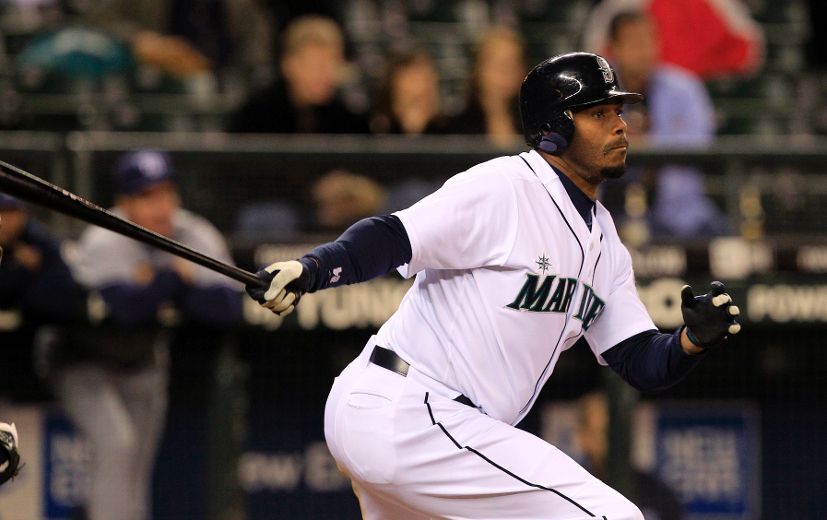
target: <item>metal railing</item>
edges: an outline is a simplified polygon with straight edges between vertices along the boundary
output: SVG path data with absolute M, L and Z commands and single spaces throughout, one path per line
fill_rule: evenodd
M 443 179 L 487 159 L 524 150 L 517 142 L 513 148 L 496 148 L 480 137 L 459 136 L 383 137 L 314 135 L 306 136 L 242 135 L 219 133 L 150 133 L 74 132 L 67 135 L 31 132 L 0 132 L 0 157 L 103 205 L 111 202 L 110 171 L 119 153 L 141 147 L 168 150 L 179 173 L 184 204 L 214 221 L 223 232 L 232 233 L 236 212 L 248 202 L 269 200 L 288 203 L 305 211 L 312 203 L 307 196 L 314 180 L 332 169 L 345 169 L 373 179 L 388 187 L 413 179 L 423 179 L 437 186 Z M 714 145 L 704 148 L 658 148 L 633 145 L 628 161 L 630 167 L 654 170 L 669 163 L 698 167 L 704 174 L 708 196 L 724 211 L 733 232 L 751 238 L 827 237 L 827 228 L 822 223 L 827 215 L 827 139 L 809 136 L 778 138 L 740 136 L 719 138 Z M 62 228 L 70 233 L 77 228 L 63 221 Z

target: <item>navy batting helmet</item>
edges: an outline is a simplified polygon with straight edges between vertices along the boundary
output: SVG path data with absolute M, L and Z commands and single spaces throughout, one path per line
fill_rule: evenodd
M 641 94 L 618 90 L 616 74 L 607 61 L 599 55 L 582 52 L 574 52 L 549 58 L 534 67 L 526 76 L 520 89 L 520 109 L 524 135 L 527 145 L 554 154 L 559 154 L 568 146 L 574 133 L 574 126 L 570 111 L 616 99 L 624 103 L 638 103 L 644 98 Z

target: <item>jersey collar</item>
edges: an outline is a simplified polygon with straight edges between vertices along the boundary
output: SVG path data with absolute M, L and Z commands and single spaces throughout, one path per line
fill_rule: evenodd
M 559 178 L 561 183 L 575 208 L 590 230 L 592 226 L 592 221 L 596 205 L 594 201 L 590 198 L 577 187 L 571 179 L 551 166 L 537 151 L 531 150 L 528 154 L 532 166 L 540 171 L 545 172 L 547 168 L 553 171 Z M 542 165 L 542 168 L 537 167 Z

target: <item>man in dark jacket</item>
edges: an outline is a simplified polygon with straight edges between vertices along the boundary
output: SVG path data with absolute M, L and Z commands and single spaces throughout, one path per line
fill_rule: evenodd
M 81 319 L 85 314 L 85 293 L 74 281 L 68 268 L 61 255 L 59 241 L 31 216 L 22 202 L 8 195 L 0 194 L 0 246 L 3 250 L 3 257 L 0 263 L 0 338 L 5 362 L 0 365 L 0 393 L 15 399 L 30 400 L 46 397 L 34 371 L 33 354 L 35 339 L 44 324 L 65 324 Z

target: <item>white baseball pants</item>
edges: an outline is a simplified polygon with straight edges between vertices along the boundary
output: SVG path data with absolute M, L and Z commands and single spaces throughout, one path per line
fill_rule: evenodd
M 479 410 L 452 400 L 458 394 L 417 372 L 412 366 L 406 377 L 369 362 L 373 341 L 336 379 L 327 402 L 325 414 L 325 434 L 328 445 L 340 468 L 351 479 L 365 520 L 452 519 L 513 519 L 582 520 L 595 518 L 609 520 L 644 520 L 640 510 L 616 491 L 594 477 L 565 454 L 540 438 L 483 414 Z

